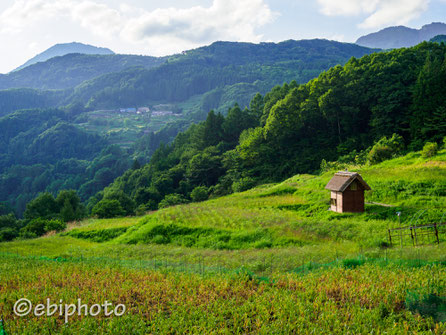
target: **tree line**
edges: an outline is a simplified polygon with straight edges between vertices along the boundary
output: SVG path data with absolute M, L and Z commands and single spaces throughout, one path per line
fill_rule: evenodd
M 332 161 L 366 163 L 373 164 L 401 153 L 425 147 L 426 155 L 435 150 L 446 135 L 446 49 L 445 44 L 423 43 L 415 47 L 368 55 L 361 58 L 353 58 L 344 66 L 335 66 L 307 84 L 299 84 L 294 81 L 274 88 L 264 96 L 257 94 L 250 103 L 249 108 L 242 109 L 236 104 L 225 116 L 210 110 L 205 121 L 191 126 L 185 131 L 178 134 L 171 144 L 160 144 L 148 163 L 144 165 L 135 164 L 108 186 L 98 192 L 86 202 L 86 212 L 102 217 L 141 214 L 147 211 L 190 201 L 200 201 L 247 189 L 261 183 L 278 181 L 298 173 L 315 173 Z

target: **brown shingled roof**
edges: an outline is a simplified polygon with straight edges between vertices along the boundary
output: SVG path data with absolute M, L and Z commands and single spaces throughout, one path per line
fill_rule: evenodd
M 358 173 L 345 171 L 346 172 L 340 172 L 336 173 L 326 186 L 325 188 L 330 190 L 333 191 L 340 192 L 344 192 L 351 183 L 355 180 L 362 184 L 365 190 L 371 190 L 370 186 L 368 185 Z

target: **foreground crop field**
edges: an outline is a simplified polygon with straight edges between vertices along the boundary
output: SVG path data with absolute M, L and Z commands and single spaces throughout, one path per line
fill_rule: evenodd
M 446 221 L 446 150 L 432 158 L 424 159 L 417 153 L 372 166 L 348 167 L 359 172 L 374 190 L 366 195 L 366 212 L 362 214 L 336 214 L 328 211 L 329 193 L 323 188 L 335 171 L 327 172 L 319 176 L 299 175 L 276 185 L 264 185 L 245 192 L 203 202 L 177 206 L 150 213 L 143 217 L 102 220 L 90 219 L 69 225 L 66 231 L 37 239 L 0 243 L 0 311 L 4 316 L 7 334 L 68 334 L 227 333 L 365 334 L 372 332 L 394 334 L 431 333 L 446 334 L 446 242 L 446 231 L 440 231 L 440 244 L 416 248 L 409 245 L 389 248 L 387 228 Z M 16 300 L 25 297 L 35 304 L 42 303 L 47 299 L 72 303 L 81 298 L 84 303 L 101 303 L 106 300 L 127 305 L 127 312 L 121 317 L 95 317 L 73 316 L 66 325 L 62 317 L 17 317 L 11 311 Z M 400 223 L 395 212 L 401 212 Z
M 252 333 L 270 334 L 275 333 L 314 333 L 319 334 L 338 333 L 365 334 L 373 330 L 377 333 L 432 333 L 441 334 L 446 332 L 446 325 L 429 317 L 422 317 L 405 309 L 408 291 L 428 293 L 426 288 L 446 280 L 444 266 L 428 266 L 408 268 L 390 266 L 384 267 L 366 265 L 354 268 L 338 267 L 326 270 L 316 270 L 303 274 L 276 274 L 267 282 L 262 282 L 243 273 L 212 276 L 156 271 L 146 271 L 110 266 L 102 267 L 77 263 L 62 263 L 43 260 L 2 257 L 1 269 L 0 306 L 5 313 L 7 330 L 12 334 L 90 334 L 205 333 L 241 334 Z M 52 318 L 40 317 L 17 318 L 9 313 L 15 300 L 23 295 L 36 304 L 45 302 L 48 297 L 53 301 L 63 299 L 65 303 L 75 303 L 79 297 L 85 303 L 100 303 L 106 299 L 115 304 L 121 303 L 127 306 L 127 313 L 119 318 L 72 316 L 66 325 L 62 316 Z

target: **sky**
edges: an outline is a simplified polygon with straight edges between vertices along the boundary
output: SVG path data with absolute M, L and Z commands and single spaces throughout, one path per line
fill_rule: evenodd
M 0 73 L 7 73 L 41 52 L 58 43 L 78 42 L 109 48 L 117 53 L 163 56 L 210 44 L 215 41 L 276 42 L 291 39 L 323 38 L 345 42 L 354 42 L 361 36 L 389 26 L 402 25 L 418 28 L 430 22 L 446 22 L 446 0 L 162 0 L 4 0 L 0 0 L 0 43 L 2 51 L 0 55 Z

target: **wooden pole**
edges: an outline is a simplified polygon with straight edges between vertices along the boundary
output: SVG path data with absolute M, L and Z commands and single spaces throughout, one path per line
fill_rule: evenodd
M 416 231 L 416 229 L 414 229 L 414 235 L 415 241 L 414 239 L 415 244 L 413 245 L 418 246 L 418 241 Z
M 438 233 L 437 224 L 435 223 L 434 225 L 436 238 L 437 240 L 437 244 L 439 244 L 439 234 Z

